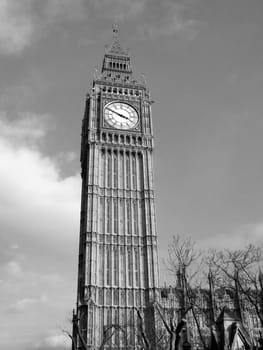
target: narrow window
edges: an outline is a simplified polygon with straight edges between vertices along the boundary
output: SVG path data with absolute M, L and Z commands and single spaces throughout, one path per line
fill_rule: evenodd
M 130 160 L 128 152 L 126 155 L 126 188 L 129 189 L 130 187 Z
M 106 265 L 106 281 L 108 286 L 110 283 L 110 276 L 111 266 L 110 267 L 111 263 L 110 262 L 111 258 L 110 253 L 110 249 L 111 248 L 107 247 Z
M 144 269 L 145 265 L 145 253 L 144 248 L 141 248 L 141 272 L 140 270 L 141 278 L 142 286 L 141 286 L 143 289 L 145 282 L 145 267 Z
M 139 173 L 138 171 L 139 175 L 139 186 L 138 186 L 142 191 L 144 182 L 143 173 L 143 161 L 141 153 L 139 156 L 139 169 L 138 167 Z
M 122 152 L 120 155 L 120 188 L 122 188 L 123 190 L 124 186 L 124 161 Z
M 103 283 L 103 274 L 104 270 L 103 263 L 103 246 L 100 246 L 99 251 L 99 281 L 101 286 Z
M 107 233 L 111 233 L 111 206 L 110 199 L 107 199 Z
M 107 305 L 111 305 L 111 292 L 112 291 L 108 290 L 106 292 L 106 303 Z
M 116 188 L 118 185 L 118 164 L 117 155 L 115 154 L 114 153 L 113 169 L 113 183 L 114 181 L 113 186 Z
M 116 346 L 118 345 L 118 332 L 119 334 L 118 327 L 118 309 L 114 309 L 113 314 L 114 312 L 114 325 L 116 325 L 116 328 L 114 334 L 113 341 Z
M 118 210 L 117 199 L 114 199 L 113 210 L 113 233 L 117 233 L 118 231 Z
M 104 213 L 105 215 L 104 210 L 104 199 L 102 196 L 100 199 L 100 210 L 99 214 L 100 222 L 100 233 L 104 233 L 104 220 L 105 216 Z
M 120 222 L 119 234 L 124 234 L 124 222 L 125 212 L 124 203 L 123 199 L 120 199 L 120 218 L 119 222 Z
M 128 262 L 127 260 L 128 270 L 128 285 L 131 286 L 132 284 L 132 270 L 133 272 L 132 265 L 132 253 L 130 248 L 128 248 L 127 254 L 127 258 Z
M 113 301 L 114 305 L 118 305 L 118 289 L 115 289 L 114 292 L 114 296 Z
M 101 161 L 100 176 L 100 183 L 101 187 L 104 187 L 105 186 L 104 182 L 105 176 L 105 154 L 104 149 L 101 154 Z
M 110 308 L 107 308 L 107 325 L 110 326 L 111 326 L 112 323 L 111 318 L 111 312 Z
M 125 296 L 125 292 L 123 289 L 121 292 L 121 304 L 124 305 L 125 305 L 126 300 L 124 299 L 126 299 Z
M 116 285 L 117 285 L 118 281 L 118 262 L 117 247 L 114 247 L 113 250 L 113 284 Z
M 108 187 L 111 187 L 112 173 L 112 166 L 111 157 L 111 153 L 108 153 Z
M 135 286 L 139 287 L 139 255 L 138 248 L 135 248 L 134 251 L 135 268 Z
M 130 289 L 128 292 L 128 305 L 132 306 L 133 304 L 133 293 Z
M 133 155 L 132 160 L 132 183 L 133 189 L 136 189 L 136 160 L 135 155 Z
M 93 328 L 93 313 L 92 306 L 89 306 L 88 311 L 88 321 L 87 338 L 88 344 L 92 344 L 92 340 L 93 336 L 92 338 Z
M 102 305 L 103 305 L 103 291 L 101 288 L 99 291 L 99 304 Z
M 134 310 L 130 309 L 128 310 L 127 311 L 127 321 L 129 329 L 128 332 L 127 342 L 129 345 L 133 345 L 134 341 L 134 330 L 133 326 L 134 322 L 133 317 L 133 311 Z
M 120 263 L 121 267 L 120 265 L 121 279 L 120 283 L 123 287 L 125 284 L 125 260 L 124 247 L 120 247 Z
M 88 210 L 87 217 L 87 231 L 91 231 L 92 229 L 92 198 L 89 194 L 88 198 L 87 209 L 88 209 L 87 212 Z
M 138 212 L 137 203 L 134 199 L 133 204 L 133 222 L 134 234 L 137 235 L 138 235 L 139 231 L 138 224 Z
M 130 234 L 131 234 L 131 208 L 129 200 L 127 200 L 127 233 Z

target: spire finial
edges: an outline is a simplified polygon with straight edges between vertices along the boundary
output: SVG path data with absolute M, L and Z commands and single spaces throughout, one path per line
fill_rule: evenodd
M 113 35 L 114 39 L 118 39 L 119 27 L 117 22 L 116 21 L 113 25 Z

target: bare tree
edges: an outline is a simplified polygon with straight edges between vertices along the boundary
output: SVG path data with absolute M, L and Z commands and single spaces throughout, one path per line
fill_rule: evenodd
M 77 345 L 75 340 L 71 333 L 63 329 L 62 332 L 64 333 L 71 339 L 72 343 L 72 350 L 77 350 Z
M 169 350 L 178 350 L 180 342 L 182 329 L 186 326 L 186 320 L 187 319 L 183 318 L 176 324 L 174 317 L 174 315 L 171 315 L 169 322 L 170 323 L 167 322 L 164 314 L 161 310 L 161 309 L 160 305 L 156 302 L 155 301 L 154 305 L 159 314 L 160 317 L 163 323 L 165 328 L 169 335 Z M 189 311 L 190 310 L 187 310 L 185 314 Z
M 178 287 L 181 289 L 181 303 L 182 313 L 191 310 L 197 329 L 201 343 L 205 349 L 209 349 L 207 345 L 206 338 L 203 333 L 200 323 L 199 316 L 203 311 L 199 305 L 197 292 L 201 287 L 202 277 L 200 273 L 202 264 L 203 262 L 201 256 L 202 252 L 197 249 L 194 241 L 189 238 L 182 240 L 179 235 L 173 237 L 172 242 L 168 249 L 168 258 L 167 263 L 169 271 L 175 275 L 176 273 Z
M 172 241 L 168 248 L 168 253 L 167 266 L 169 271 L 173 274 L 177 274 L 178 268 L 181 268 L 187 276 L 187 280 L 192 282 L 195 278 L 198 272 L 201 259 L 201 252 L 196 249 L 195 243 L 192 239 L 188 237 L 183 240 L 181 238 L 178 234 L 177 236 L 173 236 Z
M 144 347 L 146 350 L 150 350 L 150 343 L 148 338 L 146 334 L 144 321 L 140 311 L 137 307 L 136 309 L 138 318 L 138 330 L 141 336 L 143 341 Z
M 117 330 L 118 330 L 125 333 L 122 327 L 118 325 L 110 325 L 105 328 L 103 334 L 103 339 L 101 344 L 99 348 L 101 350 L 102 350 L 107 343 L 114 335 Z
M 72 321 L 73 325 L 73 334 L 65 330 L 61 330 L 71 339 L 72 343 L 72 350 L 77 350 L 76 338 L 74 334 L 78 337 L 82 346 L 85 350 L 89 350 L 87 344 L 79 327 L 78 320 L 77 316 L 73 309 L 73 317 Z M 120 331 L 124 333 L 126 333 L 125 332 L 121 326 L 114 324 L 113 324 L 106 327 L 105 327 L 101 344 L 99 347 L 100 350 L 102 350 L 107 343 L 114 335 L 116 331 Z
M 210 262 L 214 267 L 217 272 L 217 282 L 219 287 L 223 278 L 224 282 L 224 285 L 235 292 L 237 298 L 240 298 L 240 302 L 245 301 L 254 309 L 260 321 L 262 328 L 263 326 L 263 277 L 261 270 L 263 259 L 263 248 L 255 246 L 251 244 L 246 247 L 247 248 L 236 250 L 227 250 L 210 252 L 209 259 Z

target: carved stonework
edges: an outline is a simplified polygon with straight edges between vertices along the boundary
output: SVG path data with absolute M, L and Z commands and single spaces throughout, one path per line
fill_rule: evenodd
M 149 93 L 144 82 L 140 83 L 134 79 L 128 51 L 123 49 L 119 40 L 118 29 L 115 25 L 113 32 L 114 36 L 111 46 L 106 50 L 100 74 L 95 70 L 91 92 L 87 95 L 86 108 L 83 120 L 81 150 L 82 184 L 80 239 L 79 253 L 78 304 L 75 319 L 79 320 L 75 329 L 83 330 L 83 334 L 77 336 L 78 349 L 137 349 L 149 338 L 149 348 L 155 349 L 155 311 L 152 305 L 156 299 L 159 286 L 159 276 L 156 243 L 155 211 L 154 206 L 152 153 L 153 143 L 151 112 L 148 107 Z M 144 322 L 138 329 L 138 322 Z

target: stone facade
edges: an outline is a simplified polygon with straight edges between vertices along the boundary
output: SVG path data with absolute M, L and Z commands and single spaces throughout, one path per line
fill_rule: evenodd
M 176 325 L 183 316 L 186 320 L 186 326 L 183 328 L 180 349 L 183 349 L 183 343 L 187 341 L 191 344 L 191 349 L 195 350 L 199 349 L 224 350 L 229 349 L 233 350 L 250 349 L 260 349 L 260 342 L 262 342 L 262 326 L 254 308 L 232 290 L 225 288 L 219 288 L 214 290 L 210 288 L 204 289 L 197 289 L 191 292 L 195 294 L 194 301 L 194 312 L 190 309 L 185 313 L 189 306 L 189 302 L 187 302 L 186 293 L 182 286 L 170 287 L 160 288 L 160 307 L 168 323 L 171 318 Z M 165 331 L 159 318 L 158 329 L 162 329 L 164 336 L 163 342 L 160 342 L 159 348 L 165 349 L 169 339 L 169 334 Z
M 118 36 L 118 30 L 115 26 L 113 41 L 104 56 L 101 73 L 95 72 L 91 91 L 87 96 L 85 112 L 82 127 L 81 162 L 82 188 L 80 230 L 78 285 L 77 309 L 74 321 L 78 331 L 73 332 L 75 342 L 78 349 L 84 349 L 83 340 L 89 349 L 109 348 L 120 349 L 136 349 L 140 340 L 137 336 L 138 311 L 143 314 L 145 331 L 154 347 L 155 317 L 153 305 L 159 285 L 159 280 L 153 182 L 153 138 L 150 94 L 144 81 L 139 82 L 133 77 L 129 53 L 121 47 Z

